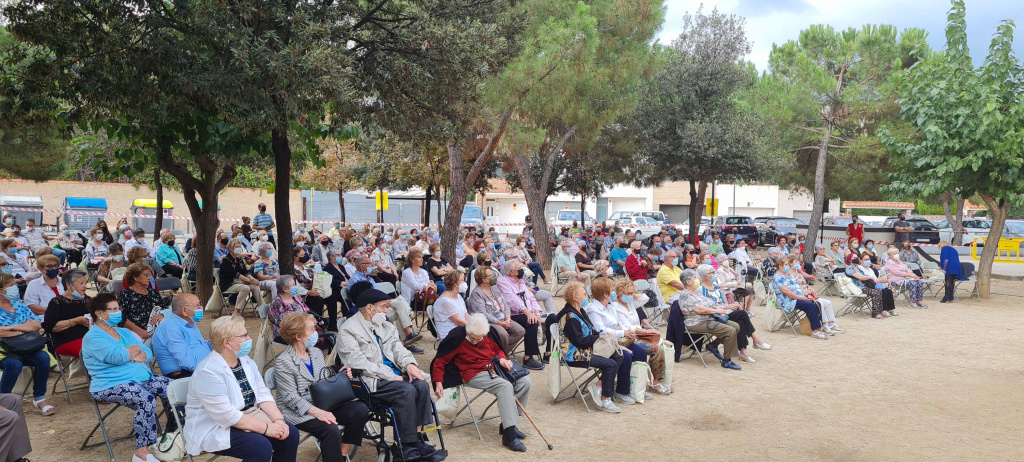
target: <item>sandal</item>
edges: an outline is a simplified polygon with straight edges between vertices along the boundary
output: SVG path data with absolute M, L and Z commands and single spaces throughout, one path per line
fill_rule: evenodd
M 45 402 L 45 400 L 41 400 L 39 401 L 33 401 L 33 406 L 40 410 L 43 416 L 48 416 L 53 415 L 56 411 L 55 407 L 51 405 L 46 404 L 41 407 L 38 405 Z
M 657 384 L 651 387 L 656 393 L 664 395 L 668 395 L 672 393 L 672 390 L 668 387 L 667 387 L 660 383 Z

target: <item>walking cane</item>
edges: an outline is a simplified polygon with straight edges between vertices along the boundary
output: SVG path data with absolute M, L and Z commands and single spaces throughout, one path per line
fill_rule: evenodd
M 546 438 L 524 408 L 517 398 L 514 398 L 516 402 L 520 409 L 534 427 L 535 429 L 547 445 L 548 450 L 553 450 L 553 446 L 548 442 Z

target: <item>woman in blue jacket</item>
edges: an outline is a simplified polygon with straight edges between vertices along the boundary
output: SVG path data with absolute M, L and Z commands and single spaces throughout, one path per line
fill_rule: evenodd
M 952 302 L 954 298 L 955 281 L 962 278 L 963 271 L 961 265 L 958 252 L 946 240 L 939 243 L 940 249 L 940 266 L 945 275 L 945 293 L 943 298 L 940 303 Z
M 82 359 L 91 376 L 90 392 L 97 401 L 115 403 L 135 410 L 134 427 L 137 445 L 132 462 L 157 462 L 147 447 L 157 442 L 158 436 L 156 398 L 160 397 L 165 410 L 170 410 L 167 400 L 167 388 L 172 379 L 162 376 L 154 376 L 148 365 L 153 356 L 152 351 L 147 347 L 128 329 L 115 327 L 121 320 L 121 312 L 115 295 L 102 292 L 90 301 L 89 308 L 94 324 L 83 338 Z

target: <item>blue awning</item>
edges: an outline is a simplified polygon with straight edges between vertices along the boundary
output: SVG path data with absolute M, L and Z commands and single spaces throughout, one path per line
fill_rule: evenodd
M 107 203 L 105 199 L 101 198 L 65 197 L 65 204 L 67 208 L 86 208 L 107 209 Z

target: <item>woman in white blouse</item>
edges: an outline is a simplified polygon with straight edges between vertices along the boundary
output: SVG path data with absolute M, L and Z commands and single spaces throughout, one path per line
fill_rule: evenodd
M 266 455 L 272 453 L 272 462 L 295 462 L 300 432 L 292 425 L 287 423 L 274 401 L 272 393 L 265 384 L 256 363 L 248 357 L 253 341 L 246 330 L 243 318 L 236 316 L 225 316 L 215 320 L 210 328 L 210 339 L 213 350 L 195 369 L 187 397 L 186 418 L 183 434 L 187 452 L 192 455 L 209 452 L 224 456 L 246 460 L 267 460 Z
M 460 294 L 465 291 L 466 287 L 462 273 L 458 271 L 454 271 L 444 276 L 444 282 L 448 289 L 438 297 L 434 304 L 433 317 L 438 339 L 442 341 L 453 328 L 467 325 L 469 316 L 464 300 Z
M 432 281 L 428 271 L 422 268 L 424 261 L 423 250 L 417 247 L 409 248 L 406 258 L 406 262 L 408 267 L 403 270 L 401 281 L 401 290 L 403 298 L 412 303 L 415 299 L 415 295 L 427 288 L 433 288 L 436 294 L 437 287 Z

